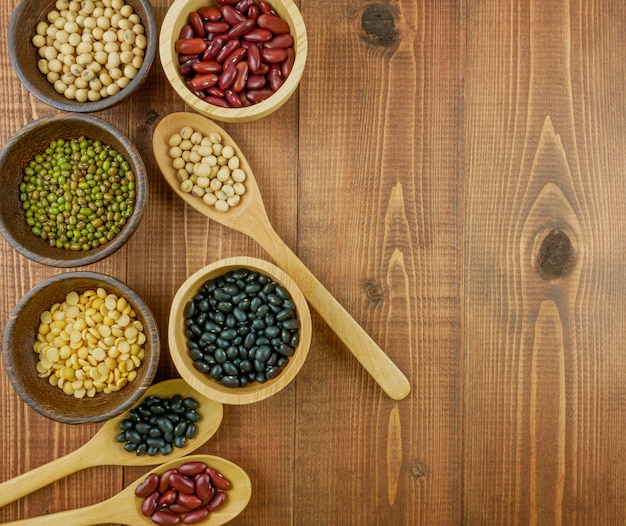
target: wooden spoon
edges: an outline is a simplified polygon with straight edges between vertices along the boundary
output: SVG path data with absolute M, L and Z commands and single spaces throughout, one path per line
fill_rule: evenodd
M 149 475 L 147 474 L 139 478 L 129 486 L 114 496 L 102 502 L 81 508 L 11 522 L 10 525 L 40 525 L 61 524 L 65 526 L 86 526 L 111 522 L 133 526 L 139 526 L 154 525 L 150 518 L 143 516 L 141 512 L 141 500 L 134 495 L 135 488 Z M 162 474 L 168 469 L 179 466 L 183 463 L 189 461 L 200 461 L 214 468 L 230 481 L 231 487 L 226 493 L 227 497 L 225 503 L 215 511 L 209 514 L 206 519 L 196 524 L 203 526 L 216 526 L 221 525 L 231 520 L 245 509 L 251 497 L 251 482 L 245 471 L 235 464 L 223 458 L 209 455 L 192 455 L 167 462 L 154 469 L 150 473 Z
M 173 190 L 188 204 L 203 214 L 221 224 L 249 236 L 261 245 L 278 265 L 296 282 L 309 302 L 391 399 L 400 400 L 407 396 L 410 390 L 408 379 L 365 331 L 307 268 L 281 239 L 270 224 L 261 195 L 250 167 L 242 152 L 231 137 L 217 124 L 198 114 L 182 112 L 168 115 L 159 122 L 153 134 L 153 147 L 155 158 L 164 177 Z M 238 205 L 223 213 L 208 205 L 200 198 L 182 191 L 169 154 L 169 139 L 175 133 L 179 133 L 184 126 L 189 126 L 207 136 L 214 131 L 220 133 L 233 147 L 240 160 L 240 166 L 247 173 L 246 191 Z
M 0 507 L 1 507 L 51 483 L 88 467 L 108 465 L 141 466 L 149 466 L 157 464 L 165 460 L 174 460 L 190 453 L 205 443 L 219 428 L 223 415 L 223 405 L 204 396 L 194 390 L 183 379 L 171 379 L 150 386 L 134 407 L 138 406 L 148 396 L 158 396 L 162 398 L 170 398 L 176 394 L 186 397 L 191 396 L 199 402 L 198 412 L 201 417 L 196 423 L 196 435 L 187 441 L 182 448 L 174 448 L 167 457 L 142 455 L 138 456 L 123 449 L 123 445 L 115 439 L 120 432 L 119 423 L 128 417 L 128 412 L 124 412 L 108 421 L 100 429 L 88 442 L 73 452 L 31 470 L 0 484 Z

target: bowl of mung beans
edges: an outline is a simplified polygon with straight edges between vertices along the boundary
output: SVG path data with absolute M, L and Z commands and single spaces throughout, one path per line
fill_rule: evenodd
M 8 31 L 8 47 L 14 69 L 19 79 L 32 95 L 47 104 L 60 110 L 74 112 L 97 112 L 114 106 L 138 90 L 147 77 L 156 54 L 157 44 L 157 30 L 154 14 L 149 0 L 57 0 L 53 2 L 43 2 L 36 0 L 21 0 L 11 15 Z
M 172 301 L 168 329 L 169 350 L 175 366 L 182 378 L 200 393 L 221 403 L 237 405 L 252 403 L 262 400 L 282 390 L 293 380 L 305 362 L 310 346 L 312 331 L 310 312 L 303 294 L 288 274 L 265 260 L 249 257 L 239 256 L 219 260 L 198 270 L 181 285 Z
M 0 194 L 0 232 L 10 245 L 25 257 L 42 264 L 59 267 L 76 267 L 93 263 L 115 252 L 131 237 L 140 222 L 147 195 L 145 166 L 137 149 L 121 131 L 105 121 L 90 115 L 61 113 L 31 122 L 10 138 L 0 150 L 0 173 L 4 174 L 3 190 Z
M 3 338 L 3 363 L 9 379 L 15 390 L 25 403 L 38 413 L 58 422 L 73 424 L 101 422 L 117 415 L 134 405 L 153 381 L 158 367 L 160 355 L 160 341 L 158 329 L 150 309 L 137 293 L 124 283 L 110 276 L 95 272 L 71 271 L 55 275 L 38 283 L 21 298 L 13 310 L 6 325 Z
M 283 106 L 296 91 L 304 70 L 307 54 L 307 32 L 301 13 L 292 0 L 240 0 L 236 2 L 224 0 L 174 0 L 164 19 L 159 36 L 159 50 L 162 66 L 167 78 L 178 95 L 197 112 L 212 119 L 228 122 L 246 122 L 265 117 Z

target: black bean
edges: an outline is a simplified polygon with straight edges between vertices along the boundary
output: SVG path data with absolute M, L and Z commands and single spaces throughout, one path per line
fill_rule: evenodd
M 209 372 L 209 374 L 213 379 L 218 380 L 220 379 L 223 374 L 223 370 L 221 364 L 217 364 L 213 366 Z
M 215 359 L 218 364 L 223 364 L 226 360 L 227 358 L 226 353 L 224 349 L 220 348 L 215 351 Z
M 213 296 L 216 300 L 221 301 L 230 301 L 232 297 L 232 294 L 227 292 L 223 289 L 217 289 L 213 291 Z
M 222 364 L 222 368 L 224 373 L 229 376 L 237 376 L 239 372 L 239 370 L 232 362 L 228 361 L 227 361 Z
M 182 448 L 185 444 L 186 440 L 186 436 L 182 435 L 184 436 L 175 436 L 173 442 L 175 447 L 180 448 Z
M 223 330 L 220 334 L 220 338 L 227 341 L 232 340 L 237 337 L 237 333 L 236 329 L 232 328 L 228 328 Z
M 198 409 L 199 405 L 198 401 L 193 398 L 189 397 L 186 397 L 183 401 L 182 399 L 182 404 L 186 409 L 193 410 Z
M 142 436 L 136 431 L 132 429 L 129 429 L 125 431 L 125 436 L 127 441 L 132 443 L 135 444 L 139 444 L 142 440 Z
M 289 319 L 282 322 L 282 327 L 289 330 L 293 329 L 297 329 L 300 327 L 300 323 L 298 319 L 296 318 L 291 318 L 293 319 Z
M 162 417 L 157 420 L 158 425 L 160 430 L 164 433 L 172 432 L 174 430 L 174 426 L 172 422 L 169 418 L 166 417 Z
M 284 308 L 276 314 L 276 320 L 280 322 L 284 321 L 293 317 L 294 313 L 292 309 Z
M 239 379 L 235 376 L 223 376 L 220 381 L 224 385 L 228 387 L 239 387 L 240 385 Z
M 201 372 L 205 373 L 209 372 L 211 367 L 206 361 L 202 360 L 197 360 L 193 362 L 195 368 Z
M 184 314 L 185 318 L 189 318 L 195 315 L 196 309 L 194 302 L 188 302 L 185 307 L 184 312 Z
M 153 438 L 162 436 L 163 433 L 162 432 L 158 427 L 150 427 L 148 434 L 150 437 L 154 437 Z
M 190 439 L 194 437 L 196 432 L 196 427 L 194 423 L 193 422 L 189 422 L 184 436 L 186 439 Z
M 280 367 L 273 365 L 269 367 L 268 367 L 266 371 L 266 375 L 267 379 L 272 379 L 276 377 L 280 372 Z
M 174 437 L 183 436 L 185 433 L 188 425 L 186 421 L 180 421 L 176 426 L 174 430 Z
M 261 345 L 263 346 L 258 347 L 257 351 L 255 354 L 255 360 L 257 360 L 261 362 L 266 362 L 269 358 L 271 355 L 272 350 L 270 346 L 268 345 Z
M 165 446 L 165 441 L 163 438 L 159 437 L 149 437 L 145 440 L 149 447 L 152 447 L 161 448 Z

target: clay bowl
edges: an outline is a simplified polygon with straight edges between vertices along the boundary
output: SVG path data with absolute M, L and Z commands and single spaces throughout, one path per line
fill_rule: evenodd
M 79 424 L 101 422 L 120 414 L 138 401 L 152 382 L 156 373 L 160 356 L 160 340 L 157 326 L 150 310 L 143 300 L 125 284 L 109 276 L 94 272 L 73 271 L 59 274 L 42 281 L 22 297 L 14 308 L 6 325 L 3 340 L 3 359 L 6 372 L 17 394 L 36 412 L 55 421 L 70 424 Z M 42 314 L 56 303 L 62 303 L 70 291 L 80 292 L 99 287 L 127 300 L 136 314 L 136 319 L 142 323 L 146 340 L 143 346 L 145 356 L 137 369 L 137 377 L 117 391 L 109 393 L 100 392 L 93 397 L 76 398 L 63 392 L 59 387 L 51 385 L 47 378 L 39 377 L 36 367 L 40 356 L 32 349 L 37 336 Z
M 168 335 L 169 349 L 173 362 L 179 373 L 194 389 L 211 399 L 225 404 L 240 405 L 260 401 L 282 390 L 293 380 L 306 360 L 310 346 L 312 331 L 312 326 L 309 308 L 301 291 L 286 273 L 274 265 L 266 261 L 249 257 L 232 257 L 215 262 L 199 270 L 188 278 L 181 286 L 173 299 L 169 318 Z M 228 387 L 196 367 L 189 348 L 189 339 L 186 333 L 185 317 L 188 304 L 199 292 L 206 282 L 240 269 L 246 269 L 265 275 L 287 290 L 295 307 L 296 316 L 300 323 L 298 343 L 293 354 L 277 376 L 262 383 L 250 382 L 243 386 Z
M 114 95 L 102 98 L 95 102 L 71 100 L 55 90 L 54 86 L 38 68 L 40 57 L 37 48 L 31 43 L 36 31 L 37 24 L 45 20 L 49 12 L 54 9 L 54 3 L 35 0 L 21 0 L 11 15 L 8 30 L 8 44 L 9 54 L 17 76 L 30 93 L 43 102 L 57 109 L 69 112 L 93 113 L 110 108 L 127 98 L 137 91 L 146 79 L 156 55 L 158 34 L 153 10 L 149 0 L 124 0 L 139 16 L 144 29 L 147 45 L 144 51 L 143 64 L 129 84 Z
M 145 165 L 137 149 L 121 131 L 103 120 L 89 115 L 61 113 L 57 115 L 44 117 L 28 124 L 7 141 L 0 151 L 0 171 L 3 175 L 4 181 L 3 190 L 0 194 L 0 233 L 16 251 L 38 263 L 56 267 L 76 267 L 91 264 L 115 252 L 130 238 L 140 222 L 147 194 L 147 181 Z M 135 201 L 133 213 L 126 221 L 121 230 L 112 240 L 88 251 L 59 248 L 51 245 L 33 233 L 27 224 L 24 210 L 20 201 L 20 187 L 24 169 L 35 155 L 44 151 L 52 140 L 77 138 L 81 136 L 97 139 L 110 146 L 122 154 L 135 174 Z
M 159 45 L 161 63 L 167 78 L 176 92 L 192 109 L 209 118 L 225 122 L 241 122 L 252 121 L 267 116 L 285 104 L 297 89 L 303 73 L 307 55 L 307 31 L 301 14 L 293 0 L 270 0 L 269 3 L 280 18 L 288 23 L 294 42 L 295 61 L 291 73 L 286 77 L 282 86 L 272 95 L 263 101 L 246 107 L 236 108 L 225 108 L 208 103 L 191 91 L 181 74 L 175 44 L 179 37 L 182 29 L 188 22 L 189 14 L 208 5 L 218 5 L 215 0 L 175 0 L 170 7 L 161 26 Z

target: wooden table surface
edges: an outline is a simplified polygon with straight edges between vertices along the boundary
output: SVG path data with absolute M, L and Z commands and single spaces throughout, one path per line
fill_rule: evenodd
M 312 350 L 296 381 L 272 398 L 247 406 L 226 406 L 220 431 L 199 451 L 226 457 L 243 467 L 251 477 L 254 492 L 248 508 L 231 524 L 260 526 L 305 525 L 619 525 L 626 515 L 626 360 L 626 246 L 625 58 L 626 11 L 621 0 L 403 0 L 391 2 L 299 0 L 308 31 L 309 51 L 305 73 L 295 96 L 280 111 L 257 122 L 223 125 L 241 146 L 256 175 L 273 225 L 283 239 L 411 380 L 411 395 L 398 402 L 387 397 L 315 312 Z M 98 115 L 127 133 L 140 150 L 149 171 L 149 199 L 139 230 L 121 251 L 90 267 L 123 280 L 145 298 L 165 335 L 171 298 L 187 276 L 208 263 L 236 254 L 268 258 L 254 241 L 220 226 L 182 204 L 162 179 L 151 151 L 151 133 L 162 116 L 187 109 L 168 84 L 157 59 L 145 84 L 134 98 Z M 34 413 L 16 396 L 4 373 L 0 375 L 0 482 L 72 451 L 93 436 L 99 427 L 58 425 Z M 0 509 L 2 522 L 92 504 L 113 495 L 146 471 L 141 468 L 99 467 L 77 473 Z M 2 143 L 31 120 L 57 112 L 29 95 L 20 84 L 5 51 L 0 57 L 0 139 Z M 40 280 L 63 271 L 30 262 L 0 241 L 0 318 L 3 326 L 17 300 Z M 0 42 L 6 52 L 7 21 L 18 0 L 0 0 Z M 158 380 L 177 375 L 164 346 Z M 159 27 L 169 4 L 164 0 L 152 1 Z

